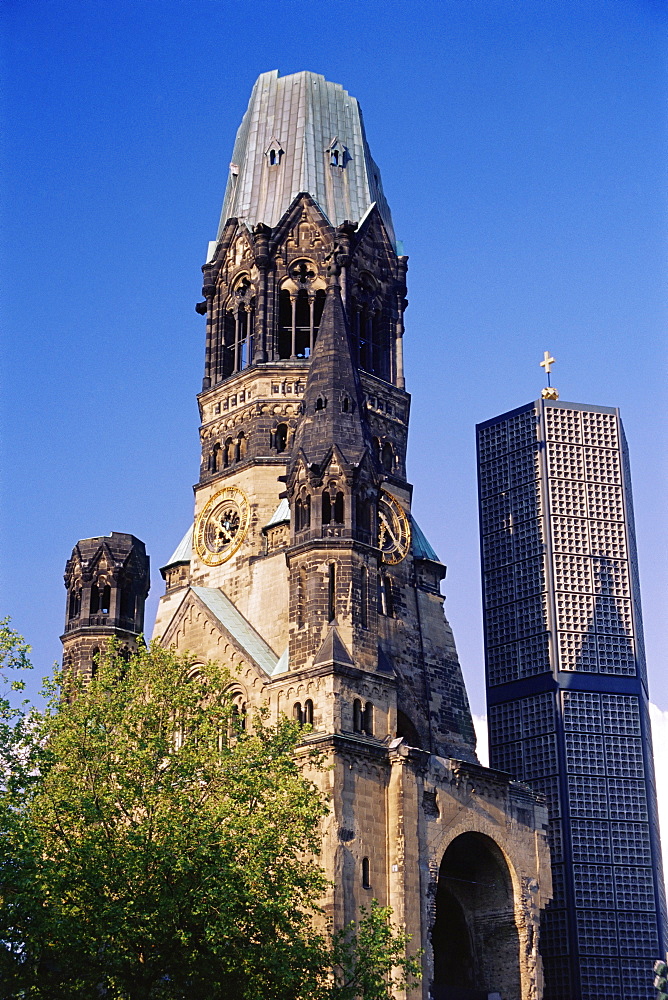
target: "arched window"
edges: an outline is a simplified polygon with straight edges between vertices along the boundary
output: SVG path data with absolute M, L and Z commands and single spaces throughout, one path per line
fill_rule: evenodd
M 304 704 L 303 715 L 303 724 L 313 725 L 314 711 L 313 706 L 313 702 L 311 699 L 307 699 Z
M 108 584 L 103 587 L 100 598 L 100 610 L 101 614 L 106 615 L 110 614 L 111 594 L 111 588 Z
M 341 406 L 342 412 L 347 413 L 351 411 L 350 399 L 347 395 L 343 397 Z
M 214 473 L 220 471 L 222 464 L 222 448 L 220 443 L 216 443 L 212 450 L 210 460 L 210 471 Z
M 100 651 L 99 647 L 94 647 L 91 653 L 91 678 L 94 678 L 96 675 L 98 670 L 100 658 Z
M 363 731 L 363 717 L 362 704 L 360 699 L 355 699 L 353 703 L 353 730 L 358 733 Z
M 301 725 L 304 723 L 303 713 L 302 706 L 300 702 L 296 702 L 293 707 L 293 719 Z
M 100 594 L 98 586 L 95 584 L 91 587 L 90 600 L 90 614 L 94 615 L 98 613 L 100 606 Z
M 328 490 L 324 490 L 322 496 L 322 524 L 328 524 L 331 522 L 332 514 L 332 507 L 330 494 Z
M 392 473 L 394 466 L 394 455 L 392 446 L 389 443 L 385 442 L 382 447 L 381 456 L 381 464 L 384 472 Z
M 380 613 L 388 617 L 393 617 L 394 613 L 393 596 L 391 579 L 388 574 L 381 573 L 378 578 L 378 609 Z
M 135 613 L 135 596 L 132 588 L 130 584 L 126 582 L 121 586 L 120 603 L 120 617 L 127 619 L 134 619 Z
M 315 410 L 320 411 L 325 409 L 327 405 L 327 398 L 320 396 L 316 400 L 315 406 Z
M 344 492 L 338 491 L 335 498 L 334 507 L 334 522 L 338 524 L 344 524 Z
M 362 730 L 366 735 L 371 736 L 373 735 L 373 705 L 371 702 L 367 702 L 362 715 Z
M 330 563 L 328 571 L 328 621 L 334 621 L 336 617 L 336 567 L 334 563 Z
M 370 875 L 370 863 L 368 857 L 364 857 L 362 860 L 362 887 L 367 890 L 371 888 Z
M 223 467 L 227 468 L 231 463 L 233 459 L 233 447 L 234 447 L 232 438 L 230 437 L 226 439 L 223 450 Z
M 269 154 L 269 165 L 273 166 L 277 165 L 278 161 L 278 155 L 276 149 L 270 149 Z
M 309 494 L 303 489 L 295 503 L 295 531 L 298 532 L 310 527 L 311 511 L 311 499 Z
M 69 601 L 69 612 L 68 617 L 71 619 L 79 617 L 81 609 L 81 588 L 73 587 L 70 592 Z
M 246 439 L 243 431 L 240 431 L 235 445 L 235 461 L 240 461 L 245 458 L 247 449 L 247 439 Z
M 274 442 L 277 453 L 281 453 L 285 451 L 287 447 L 288 431 L 288 425 L 284 423 L 278 425 L 274 434 Z

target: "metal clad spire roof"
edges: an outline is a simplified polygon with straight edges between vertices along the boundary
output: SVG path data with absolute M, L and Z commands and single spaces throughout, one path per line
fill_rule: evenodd
M 347 220 L 358 223 L 373 203 L 377 204 L 390 237 L 394 242 L 394 233 L 390 211 L 383 193 L 379 170 L 369 152 L 359 103 L 339 85 L 326 81 L 322 75 L 306 71 L 282 77 L 274 70 L 261 75 L 255 83 L 249 104 L 237 134 L 224 201 L 218 236 L 229 218 L 237 217 L 251 227 L 260 221 L 274 228 L 298 194 L 308 191 L 334 226 Z M 337 140 L 341 165 L 332 165 L 332 143 Z M 270 149 L 275 151 L 276 164 L 270 162 Z

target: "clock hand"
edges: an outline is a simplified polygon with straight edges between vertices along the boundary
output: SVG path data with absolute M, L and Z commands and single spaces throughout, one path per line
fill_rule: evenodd
M 398 547 L 399 543 L 391 528 L 389 523 L 386 517 L 381 512 L 380 516 L 384 524 L 385 530 L 389 535 L 392 542 L 394 546 Z

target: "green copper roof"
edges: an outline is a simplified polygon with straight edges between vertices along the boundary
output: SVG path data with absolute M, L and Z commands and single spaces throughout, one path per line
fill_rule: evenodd
M 423 559 L 440 562 L 440 560 L 417 523 L 411 515 L 412 537 L 411 547 L 414 558 Z
M 187 530 L 181 541 L 172 555 L 162 569 L 165 569 L 170 566 L 180 563 L 189 563 L 192 558 L 192 544 L 193 526 L 190 526 Z
M 297 195 L 303 192 L 309 193 L 332 224 L 336 226 L 347 220 L 358 223 L 373 204 L 377 204 L 390 237 L 394 243 L 394 233 L 390 210 L 383 192 L 379 169 L 371 157 L 358 102 L 339 85 L 326 81 L 322 75 L 306 71 L 282 77 L 275 70 L 260 75 L 254 86 L 248 107 L 237 134 L 224 201 L 218 237 L 229 218 L 237 217 L 250 227 L 260 222 L 275 227 Z
M 193 592 L 215 616 L 240 647 L 248 654 L 250 658 L 270 676 L 277 666 L 278 658 L 271 648 L 223 592 L 217 588 L 191 587 Z

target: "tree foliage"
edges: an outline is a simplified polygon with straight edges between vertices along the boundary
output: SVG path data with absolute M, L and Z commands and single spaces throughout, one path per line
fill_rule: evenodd
M 108 998 L 112 1000 L 261 1000 L 384 1000 L 391 995 L 393 966 L 396 984 L 418 972 L 416 963 L 405 960 L 405 938 L 391 929 L 388 911 L 374 905 L 358 924 L 329 939 L 317 917 L 327 882 L 318 859 L 321 822 L 328 808 L 312 778 L 320 762 L 303 747 L 303 729 L 284 717 L 272 726 L 260 712 L 245 725 L 227 694 L 232 678 L 215 662 L 195 671 L 190 661 L 154 645 L 124 660 L 112 646 L 101 658 L 90 683 L 57 677 L 48 685 L 46 710 L 15 702 L 22 682 L 9 680 L 0 702 L 0 765 L 4 777 L 0 791 L 0 995 L 17 998 Z M 4 624 L 0 631 L 0 663 L 7 678 L 28 666 L 26 645 Z

